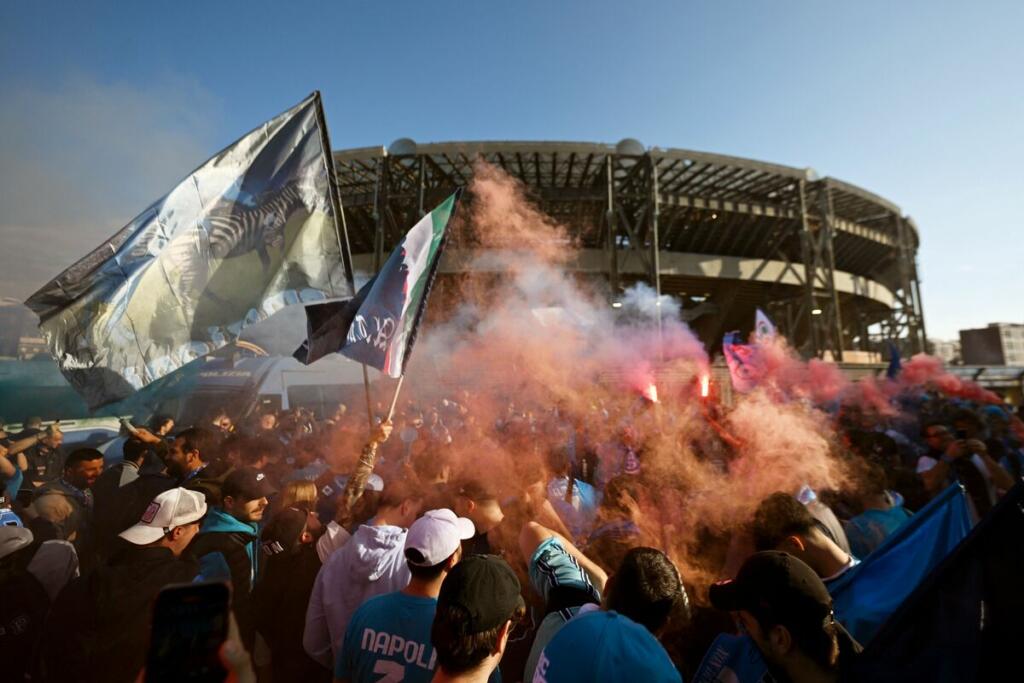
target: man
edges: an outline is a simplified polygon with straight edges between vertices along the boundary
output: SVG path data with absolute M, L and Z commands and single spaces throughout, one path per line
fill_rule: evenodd
M 23 528 L 15 517 L 3 520 L 8 523 L 0 525 L 0 656 L 6 680 L 24 681 L 31 665 L 31 657 L 42 634 L 50 600 L 44 587 L 28 568 L 32 553 L 33 534 L 30 530 Z
M 47 631 L 41 644 L 46 681 L 130 682 L 135 680 L 144 663 L 147 652 L 153 604 L 160 590 L 168 584 L 193 581 L 197 571 L 196 563 L 181 559 L 185 549 L 196 535 L 208 507 L 200 494 L 181 488 L 176 488 L 157 495 L 135 525 L 120 534 L 129 545 L 104 566 L 70 583 L 58 596 L 47 623 Z
M 259 524 L 269 503 L 268 498 L 276 492 L 265 474 L 250 468 L 241 468 L 229 474 L 223 485 L 221 505 L 211 508 L 190 550 L 191 554 L 200 561 L 200 575 L 203 580 L 228 580 L 232 588 L 232 605 L 246 646 L 251 650 L 255 634 L 254 616 L 252 610 L 251 593 L 257 574 L 259 558 L 258 544 Z
M 523 679 L 532 681 L 542 652 L 562 628 L 573 620 L 598 609 L 617 612 L 646 628 L 656 638 L 661 638 L 671 617 L 675 617 L 681 627 L 689 620 L 689 601 L 680 576 L 675 566 L 665 554 L 653 548 L 637 547 L 627 552 L 617 570 L 607 581 L 603 599 L 599 605 L 589 601 L 548 612 L 538 628 L 527 662 Z M 531 562 L 530 572 L 531 582 L 537 591 L 551 595 L 553 587 L 544 585 L 552 580 L 554 574 L 538 571 L 537 559 Z M 552 550 L 550 543 L 547 552 Z
M 460 516 L 465 517 L 473 521 L 477 533 L 463 544 L 464 554 L 468 555 L 493 553 L 497 548 L 494 547 L 496 539 L 491 538 L 491 533 L 497 529 L 504 519 L 505 515 L 495 493 L 478 480 L 468 479 L 455 485 L 454 511 Z
M 278 511 L 261 533 L 261 549 L 265 558 L 262 576 L 253 591 L 253 602 L 258 636 L 254 653 L 257 663 L 264 667 L 263 644 L 268 651 L 271 681 L 307 681 L 311 683 L 330 681 L 330 673 L 307 655 L 303 649 L 302 640 L 306 609 L 321 562 L 314 545 L 315 537 L 309 530 L 312 513 L 304 509 L 290 507 Z
M 834 619 L 831 597 L 825 585 L 812 568 L 792 555 L 774 550 L 754 554 L 744 563 L 735 579 L 712 585 L 710 592 L 711 604 L 718 609 L 731 612 L 762 654 L 770 670 L 781 675 L 776 677 L 797 683 L 841 680 L 844 669 L 848 671 L 860 647 Z
M 209 430 L 197 427 L 193 427 L 182 430 L 170 445 L 164 458 L 168 475 L 178 478 L 179 485 L 184 486 L 199 475 L 208 465 L 212 458 L 212 453 L 217 443 L 217 436 Z
M 25 472 L 24 481 L 22 485 L 23 496 L 27 494 L 27 498 L 31 499 L 33 491 L 44 484 L 59 478 L 63 462 L 63 456 L 60 450 L 64 437 L 58 423 L 50 424 L 45 430 L 33 429 L 22 430 L 20 437 L 16 438 L 15 442 L 20 443 L 29 438 L 35 438 L 35 444 L 26 448 L 24 452 L 28 468 Z M 17 451 L 12 443 L 11 450 Z
M 803 504 L 789 494 L 778 492 L 763 500 L 755 512 L 752 529 L 755 548 L 759 551 L 776 550 L 790 553 L 811 567 L 828 587 L 848 570 L 857 564 L 858 560 L 841 549 L 821 528 Z
M 278 425 L 277 413 L 272 409 L 268 409 L 260 414 L 256 431 L 257 435 L 264 434 L 276 436 Z
M 959 438 L 955 439 L 946 426 L 939 423 L 928 423 L 922 430 L 928 451 L 918 459 L 917 470 L 929 494 L 934 496 L 953 481 L 962 483 L 968 495 L 973 519 L 976 521 L 987 514 L 997 500 L 997 489 L 1007 490 L 1014 485 L 1013 477 L 989 455 L 985 444 L 974 436 L 976 432 L 976 423 L 968 418 L 972 413 L 967 412 L 967 416 L 960 415 L 958 433 Z
M 91 567 L 94 560 L 93 517 L 93 499 L 91 488 L 103 470 L 103 454 L 96 449 L 82 448 L 72 451 L 65 462 L 62 475 L 59 479 L 43 485 L 37 489 L 32 505 L 34 515 L 56 526 L 59 538 L 72 542 L 84 567 Z
M 408 585 L 400 591 L 372 598 L 364 603 L 351 617 L 334 668 L 335 681 L 376 682 L 381 674 L 390 675 L 408 683 L 426 683 L 431 680 L 436 666 L 436 656 L 430 641 L 431 628 L 442 583 L 461 557 L 461 542 L 475 535 L 471 520 L 457 517 L 450 509 L 430 510 L 412 524 L 406 538 L 404 552 L 411 578 Z
M 101 558 L 109 556 L 115 546 L 117 535 L 131 524 L 131 519 L 138 519 L 138 513 L 130 517 L 125 516 L 127 511 L 138 512 L 129 500 L 128 492 L 135 490 L 135 487 L 125 488 L 139 479 L 139 473 L 149 451 L 149 445 L 136 438 L 130 438 L 124 442 L 122 450 L 123 460 L 103 471 L 92 486 L 92 493 L 94 501 L 94 522 L 96 549 Z
M 219 460 L 219 437 L 213 431 L 198 427 L 193 427 L 181 431 L 168 448 L 164 458 L 168 474 L 176 478 L 178 485 L 203 493 L 209 506 L 215 506 L 221 503 L 222 487 L 226 478 L 233 468 L 230 464 Z
M 407 527 L 416 519 L 422 505 L 422 493 L 408 483 L 396 482 L 387 485 L 382 493 L 377 513 L 367 524 L 361 525 L 347 542 L 332 553 L 318 574 L 307 610 L 303 642 L 306 652 L 324 667 L 331 668 L 337 657 L 337 652 L 352 614 L 366 599 L 403 589 L 411 578 L 404 554 Z
M 520 584 L 508 562 L 492 555 L 478 555 L 464 559 L 452 569 L 442 583 L 431 629 L 431 642 L 435 649 L 437 669 L 433 681 L 486 681 L 496 669 L 506 649 L 513 626 L 525 617 L 525 604 L 520 593 Z

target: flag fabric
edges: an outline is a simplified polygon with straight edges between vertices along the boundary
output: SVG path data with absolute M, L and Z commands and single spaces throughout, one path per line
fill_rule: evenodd
M 776 336 L 777 330 L 775 326 L 767 315 L 758 307 L 755 313 L 755 324 L 754 337 L 755 343 L 759 344 L 773 340 Z
M 242 330 L 289 304 L 353 295 L 337 228 L 331 161 L 319 93 L 313 93 L 299 104 L 267 122 L 215 155 L 103 244 L 32 295 L 25 303 L 40 316 L 40 327 L 61 370 L 91 408 L 124 399 L 137 390 L 189 362 L 237 339 Z
M 304 363 L 311 363 L 330 352 L 339 352 L 347 357 L 378 369 L 393 378 L 401 377 L 407 363 L 436 273 L 447 235 L 446 230 L 461 194 L 458 190 L 422 219 L 404 236 L 375 277 L 362 287 L 356 296 L 348 302 L 306 306 L 308 339 L 294 356 Z
M 1024 591 L 1020 585 L 1024 574 L 1024 545 L 1018 541 L 1024 536 L 1024 484 L 1018 483 L 972 531 L 968 537 L 942 562 L 885 623 L 858 659 L 851 679 L 884 683 L 917 680 L 944 683 L 966 683 L 976 681 L 1012 680 L 1020 675 L 1020 616 L 1024 610 Z
M 757 346 L 740 343 L 738 332 L 729 332 L 723 337 L 723 352 L 729 370 L 733 388 L 740 393 L 746 393 L 752 391 L 762 379 L 764 373 Z
M 966 498 L 962 487 L 955 483 L 940 494 L 885 540 L 878 548 L 829 586 L 836 617 L 858 642 L 868 644 L 882 625 L 925 578 L 969 533 L 971 525 Z
M 899 375 L 902 370 L 900 353 L 898 348 L 894 343 L 890 342 L 888 343 L 890 354 L 890 358 L 886 373 L 887 378 L 894 379 Z

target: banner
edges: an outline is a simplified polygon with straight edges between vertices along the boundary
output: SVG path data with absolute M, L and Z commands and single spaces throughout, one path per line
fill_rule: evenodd
M 237 339 L 241 331 L 290 304 L 352 296 L 351 273 L 341 247 L 331 158 L 319 95 L 315 92 L 296 106 L 267 122 L 215 155 L 103 244 L 32 295 L 25 303 L 39 315 L 41 330 L 63 374 L 91 408 L 117 401 L 180 367 Z

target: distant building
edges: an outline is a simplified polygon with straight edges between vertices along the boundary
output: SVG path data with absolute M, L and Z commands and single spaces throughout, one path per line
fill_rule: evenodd
M 987 327 L 960 331 L 961 356 L 966 365 L 1001 365 L 1024 366 L 1024 324 L 1012 323 L 990 323 Z
M 932 355 L 939 357 L 948 365 L 962 364 L 961 346 L 961 342 L 957 340 L 942 340 L 932 339 L 928 341 L 930 342 Z

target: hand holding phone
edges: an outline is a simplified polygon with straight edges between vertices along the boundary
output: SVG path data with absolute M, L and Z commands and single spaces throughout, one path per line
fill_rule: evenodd
M 199 683 L 223 683 L 227 674 L 220 658 L 220 650 L 228 634 L 230 590 L 223 581 L 168 585 L 158 595 L 154 609 L 151 638 L 145 671 L 145 682 L 150 683 L 192 682 Z

